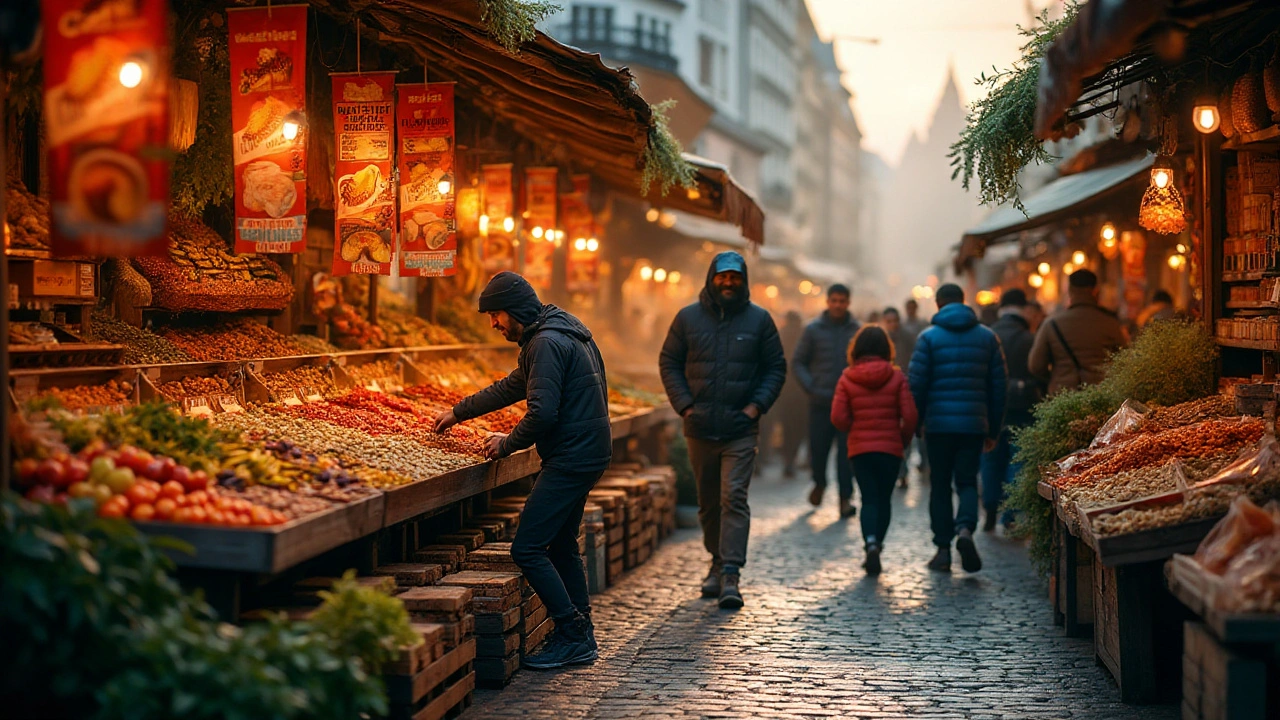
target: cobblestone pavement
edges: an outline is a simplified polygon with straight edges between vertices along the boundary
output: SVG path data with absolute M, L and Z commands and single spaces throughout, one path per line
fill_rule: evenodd
M 897 492 L 881 577 L 870 579 L 860 567 L 863 556 L 857 521 L 840 521 L 831 494 L 816 512 L 806 502 L 807 482 L 785 482 L 769 471 L 754 481 L 752 493 L 753 522 L 749 560 L 743 576 L 744 609 L 729 613 L 697 595 L 708 561 L 697 530 L 682 530 L 666 541 L 652 559 L 593 600 L 601 653 L 595 665 L 554 672 L 521 671 L 505 690 L 480 690 L 465 720 L 496 718 L 1126 718 L 1158 720 L 1178 717 L 1175 706 L 1137 707 L 1122 705 L 1110 676 L 1094 662 L 1091 641 L 1064 639 L 1053 625 L 1046 591 L 1032 571 L 1020 544 L 983 533 L 977 542 L 986 567 L 972 576 L 956 568 L 951 576 L 930 573 L 924 566 L 933 553 L 928 530 L 927 485 Z

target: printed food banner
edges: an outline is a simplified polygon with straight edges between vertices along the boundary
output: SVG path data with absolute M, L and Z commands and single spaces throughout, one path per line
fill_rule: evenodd
M 395 190 L 393 180 L 395 129 L 394 71 L 373 73 L 336 73 L 331 76 L 335 138 L 335 246 L 333 260 L 333 275 L 362 274 L 391 275 L 395 259 L 396 228 L 395 215 Z
M 524 277 L 537 289 L 543 290 L 551 288 L 553 276 L 557 211 L 557 168 L 532 167 L 525 170 L 525 256 Z
M 457 251 L 456 186 L 454 179 L 454 87 L 452 83 L 399 85 L 397 120 L 399 154 L 400 202 L 399 217 L 401 245 L 400 275 L 406 277 L 438 277 L 454 275 Z
M 167 251 L 166 227 L 169 171 L 167 162 L 169 61 L 167 43 L 168 3 L 164 0 L 105 3 L 95 0 L 45 0 L 42 4 L 44 35 L 44 117 L 47 136 L 46 154 L 52 207 L 51 249 L 54 256 L 81 255 L 112 256 L 166 255 Z
M 515 216 L 512 163 L 482 165 L 483 204 L 484 214 L 487 218 L 487 232 L 481 227 L 483 238 L 481 258 L 483 271 L 490 275 L 506 270 L 515 270 L 515 247 L 514 242 Z
M 566 289 L 572 293 L 594 293 L 598 288 L 599 248 L 594 219 L 588 203 L 590 188 L 590 174 L 573 175 L 573 193 L 561 196 L 561 219 L 567 243 L 566 262 Z
M 237 252 L 300 253 L 305 245 L 306 203 L 306 149 L 305 114 L 306 5 L 279 5 L 260 8 L 228 8 L 235 199 L 235 248 Z

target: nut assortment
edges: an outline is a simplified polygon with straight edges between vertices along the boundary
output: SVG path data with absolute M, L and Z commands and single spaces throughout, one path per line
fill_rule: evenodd
M 295 334 L 288 337 L 291 341 L 303 350 L 304 354 L 323 355 L 339 352 L 339 348 L 325 340 L 314 335 L 306 334 Z
M 40 397 L 54 398 L 65 408 L 71 410 L 84 410 L 101 407 L 110 407 L 132 403 L 133 384 L 126 381 L 112 380 L 103 385 L 82 385 L 69 388 L 51 388 L 41 393 Z
M 1239 485 L 1214 485 L 1189 491 L 1183 501 L 1165 505 L 1132 507 L 1113 514 L 1100 515 L 1092 519 L 1093 532 L 1100 537 L 1127 534 L 1187 523 L 1224 514 L 1237 496 L 1245 494 L 1256 503 L 1264 503 L 1270 499 L 1280 497 L 1280 477 L 1266 477 L 1246 487 Z
M 49 250 L 49 228 L 50 208 L 48 200 L 30 193 L 16 176 L 11 174 L 7 180 L 6 217 L 8 228 L 8 248 L 24 250 Z
M 1183 462 L 1172 462 L 1130 470 L 1104 479 L 1092 486 L 1074 486 L 1064 490 L 1060 495 L 1065 510 L 1071 517 L 1076 517 L 1078 508 L 1102 507 L 1178 490 L 1180 479 L 1188 485 L 1212 476 L 1232 462 L 1237 456 L 1233 453 L 1223 453 L 1205 458 L 1193 458 Z
M 197 361 L 224 361 L 257 358 L 285 357 L 303 354 L 302 350 L 288 338 L 262 324 L 244 319 L 208 327 L 168 328 L 161 331 L 161 336 L 181 349 Z
M 234 390 L 231 384 L 226 378 L 218 377 L 196 377 L 192 376 L 160 384 L 157 389 L 167 399 L 171 401 L 178 401 L 190 397 L 229 394 L 234 394 Z
M 192 362 L 193 358 L 174 344 L 146 330 L 136 328 L 101 312 L 94 312 L 91 317 L 91 326 L 94 337 L 102 341 L 125 345 L 124 364 L 150 364 Z
M 291 370 L 263 374 L 259 377 L 277 399 L 294 392 L 300 393 L 314 391 L 325 397 L 329 397 L 337 393 L 337 388 L 334 382 L 332 373 L 327 367 L 309 366 L 300 366 Z
M 1167 407 L 1156 407 L 1149 412 L 1137 430 L 1138 434 L 1156 433 L 1197 423 L 1202 421 L 1233 416 L 1237 415 L 1233 400 L 1229 397 L 1222 395 L 1212 395 L 1205 398 Z
M 355 383 L 357 387 L 366 387 L 376 381 L 382 381 L 387 378 L 398 378 L 400 374 L 396 361 L 388 359 L 357 365 L 349 365 L 344 368 Z

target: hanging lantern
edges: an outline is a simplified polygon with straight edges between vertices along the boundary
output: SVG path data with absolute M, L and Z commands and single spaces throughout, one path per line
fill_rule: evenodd
M 1184 200 L 1175 183 L 1173 171 L 1167 158 L 1158 158 L 1152 170 L 1150 184 L 1145 192 L 1141 201 L 1139 216 L 1139 225 L 1144 228 L 1162 234 L 1179 234 L 1187 227 Z
M 1117 229 L 1113 223 L 1107 222 L 1102 227 L 1100 231 L 1100 239 L 1098 243 L 1098 250 L 1106 260 L 1114 260 L 1117 256 L 1119 252 L 1119 239 Z

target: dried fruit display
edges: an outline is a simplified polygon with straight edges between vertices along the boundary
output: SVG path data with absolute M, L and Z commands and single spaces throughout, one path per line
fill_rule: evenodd
M 262 324 L 246 319 L 242 319 L 209 327 L 168 328 L 159 331 L 162 337 L 177 346 L 197 361 L 216 361 L 284 357 L 303 354 L 302 350 L 288 338 Z
M 407 311 L 393 308 L 380 307 L 378 319 L 380 326 L 386 334 L 386 344 L 390 347 L 415 347 L 460 344 L 459 339 L 446 328 L 432 323 Z
M 359 365 L 349 365 L 344 368 L 355 383 L 357 387 L 366 387 L 376 381 L 381 381 L 387 378 L 400 378 L 400 373 L 395 360 L 386 359 Z
M 1223 453 L 1207 458 L 1197 458 L 1134 469 L 1103 479 L 1091 486 L 1079 485 L 1069 487 L 1061 491 L 1059 502 L 1070 517 L 1078 519 L 1078 508 L 1102 507 L 1179 490 L 1179 481 L 1189 484 L 1208 478 L 1232 462 L 1236 458 L 1236 453 Z
M 237 497 L 281 513 L 289 520 L 329 510 L 337 504 L 324 498 L 269 486 L 256 485 L 237 490 L 233 488 L 224 488 L 222 492 L 232 497 Z
M 218 377 L 188 377 L 177 380 L 161 383 L 157 389 L 166 399 L 176 402 L 189 397 L 205 396 L 227 394 L 234 394 L 234 390 L 231 384 L 226 378 Z
M 1096 516 L 1092 520 L 1093 533 L 1099 537 L 1120 535 L 1178 525 L 1224 514 L 1236 497 L 1243 495 L 1260 504 L 1280 496 L 1280 477 L 1264 477 L 1247 486 L 1237 485 L 1216 485 L 1189 490 L 1184 501 L 1166 505 L 1130 507 L 1117 513 Z
M 16 175 L 11 173 L 7 181 L 6 204 L 6 217 L 9 233 L 7 247 L 17 250 L 47 251 L 49 247 L 49 227 L 50 209 L 48 201 L 31 193 Z
M 125 349 L 123 360 L 125 364 L 150 364 L 192 362 L 193 358 L 174 344 L 148 331 L 134 327 L 102 312 L 94 312 L 91 317 L 92 334 L 97 340 L 124 345 Z
M 346 302 L 335 304 L 328 312 L 334 344 L 341 348 L 352 350 L 378 349 L 386 346 L 386 335 L 382 328 L 367 321 L 356 308 Z
M 226 241 L 212 229 L 195 220 L 174 215 L 170 220 L 171 241 L 167 258 L 135 257 L 132 263 L 151 284 L 154 304 L 171 310 L 190 311 L 235 312 L 254 309 L 278 310 L 286 307 L 293 298 L 293 287 L 278 265 L 266 257 L 251 254 L 235 255 L 230 253 Z
M 1156 433 L 1201 422 L 1207 420 L 1237 416 L 1233 399 L 1223 395 L 1212 395 L 1205 398 L 1167 407 L 1155 407 L 1147 415 L 1135 434 L 1145 434 Z
M 335 395 L 338 391 L 333 378 L 333 374 L 327 367 L 311 366 L 301 366 L 285 371 L 261 374 L 260 379 L 277 398 L 293 392 L 316 392 L 325 397 Z
M 49 398 L 57 400 L 67 410 L 85 410 L 93 408 L 108 407 L 131 404 L 134 387 L 131 382 L 112 380 L 103 385 L 84 385 L 67 388 L 51 388 L 39 394 L 38 398 Z
M 295 334 L 290 336 L 290 340 L 303 349 L 304 354 L 324 355 L 338 352 L 339 348 L 325 340 L 314 335 L 304 334 Z

